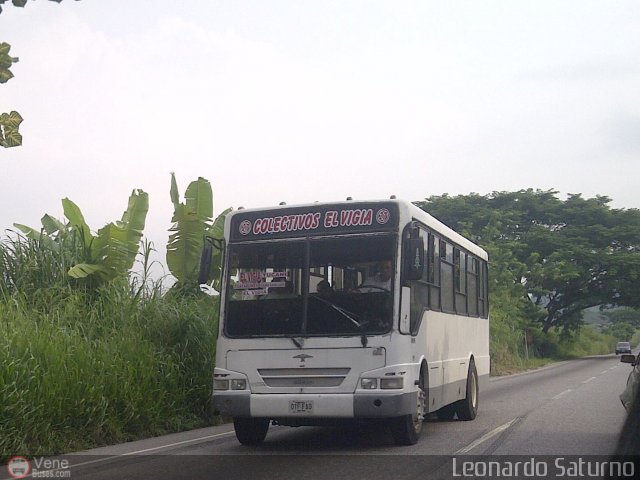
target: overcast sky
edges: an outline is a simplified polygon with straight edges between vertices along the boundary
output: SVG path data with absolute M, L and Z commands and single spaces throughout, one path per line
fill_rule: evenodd
M 151 195 L 146 234 L 163 253 L 171 221 L 170 172 L 176 172 L 180 193 L 200 175 L 213 184 L 215 213 L 231 206 L 255 207 L 334 200 L 387 198 L 391 195 L 414 201 L 431 195 L 481 193 L 536 188 L 612 197 L 617 208 L 640 208 L 640 1 L 388 1 L 92 0 L 54 2 L 39 0 L 19 9 L 5 2 L 0 18 L 0 37 L 21 60 L 11 68 L 16 77 L 0 87 L 0 113 L 16 109 L 23 117 L 24 146 L 0 150 L 0 232 L 18 222 L 37 227 L 44 212 L 62 218 L 61 198 L 68 197 L 79 205 L 93 230 L 121 217 L 131 191 L 138 187 Z

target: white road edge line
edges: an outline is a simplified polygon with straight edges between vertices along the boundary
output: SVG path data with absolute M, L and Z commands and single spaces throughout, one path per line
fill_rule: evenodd
M 465 447 L 455 452 L 454 455 L 458 455 L 467 453 L 486 441 L 499 434 L 506 430 L 514 424 L 519 418 L 516 417 L 507 423 L 492 430 L 473 442 Z
M 609 371 L 607 370 L 603 371 L 602 370 L 601 375 L 604 374 L 605 374 Z
M 582 382 L 584 384 L 588 383 L 595 379 L 596 379 L 596 377 L 592 377 Z
M 560 393 L 553 397 L 552 398 L 553 400 L 557 400 L 558 399 L 564 395 L 574 390 L 572 389 L 568 389 Z

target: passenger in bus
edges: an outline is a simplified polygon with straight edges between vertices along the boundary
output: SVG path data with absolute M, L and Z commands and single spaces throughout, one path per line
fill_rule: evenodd
M 367 277 L 363 283 L 359 288 L 360 292 L 390 291 L 391 289 L 392 266 L 391 261 L 381 261 L 373 269 L 373 274 Z
M 321 280 L 317 285 L 316 289 L 317 293 L 321 296 L 327 296 L 333 293 L 333 289 L 327 280 Z

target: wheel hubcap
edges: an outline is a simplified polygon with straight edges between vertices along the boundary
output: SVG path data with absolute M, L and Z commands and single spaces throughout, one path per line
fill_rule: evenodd
M 426 403 L 426 394 L 422 389 L 418 389 L 416 414 L 414 418 L 414 427 L 416 431 L 420 431 L 425 417 Z
M 471 393 L 471 403 L 473 408 L 476 409 L 477 405 L 477 381 L 476 376 L 472 374 L 471 377 L 471 384 L 470 386 L 471 390 L 470 395 Z

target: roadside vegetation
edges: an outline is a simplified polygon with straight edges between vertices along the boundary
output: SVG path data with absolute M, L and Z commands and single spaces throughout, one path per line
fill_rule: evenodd
M 602 196 L 586 199 L 579 194 L 573 194 L 563 201 L 556 196 L 558 192 L 528 189 L 515 192 L 496 192 L 486 195 L 433 196 L 416 204 L 468 238 L 484 247 L 490 254 L 490 298 L 492 374 L 500 375 L 558 360 L 613 352 L 617 341 L 639 340 L 634 334 L 640 326 L 640 213 L 637 209 L 611 209 L 609 198 Z M 598 310 L 599 323 L 586 325 L 583 318 L 587 309 Z
M 78 206 L 68 199 L 63 200 L 65 220 L 45 215 L 39 228 L 17 224 L 0 239 L 0 461 L 14 455 L 44 455 L 77 450 L 214 424 L 218 420 L 211 406 L 211 388 L 218 317 L 218 297 L 200 292 L 199 280 L 219 289 L 220 255 L 215 249 L 208 250 L 209 277 L 197 279 L 205 237 L 220 238 L 226 211 L 213 221 L 211 184 L 202 178 L 190 183 L 181 202 L 176 180 L 172 175 L 170 195 L 174 208 L 166 261 L 174 283 L 170 288 L 149 274 L 152 245 L 142 237 L 148 206 L 147 194 L 135 189 L 121 219 L 92 232 Z M 584 309 L 596 305 L 637 307 L 639 278 L 640 212 L 633 210 L 610 210 L 604 198 L 584 200 L 577 195 L 562 203 L 553 192 L 528 191 L 485 196 L 433 197 L 417 204 L 490 251 L 490 298 L 492 374 L 500 375 L 535 367 L 551 361 L 588 355 L 613 353 L 616 340 L 639 341 L 640 311 L 631 308 L 597 310 L 598 321 L 585 325 L 582 319 Z
M 141 238 L 149 203 L 145 192 L 133 191 L 121 220 L 110 223 L 92 234 L 78 206 L 64 198 L 65 222 L 44 215 L 40 230 L 19 224 L 0 240 L 0 460 L 14 454 L 43 455 L 76 450 L 213 424 L 216 420 L 210 401 L 217 320 L 217 297 L 201 293 L 197 283 L 197 268 L 206 235 L 216 236 L 224 219 L 224 214 L 213 223 L 211 186 L 202 177 L 188 186 L 184 202 L 180 202 L 176 181 L 172 174 L 171 196 L 175 209 L 168 252 L 168 264 L 175 282 L 170 289 L 149 275 L 152 245 Z

